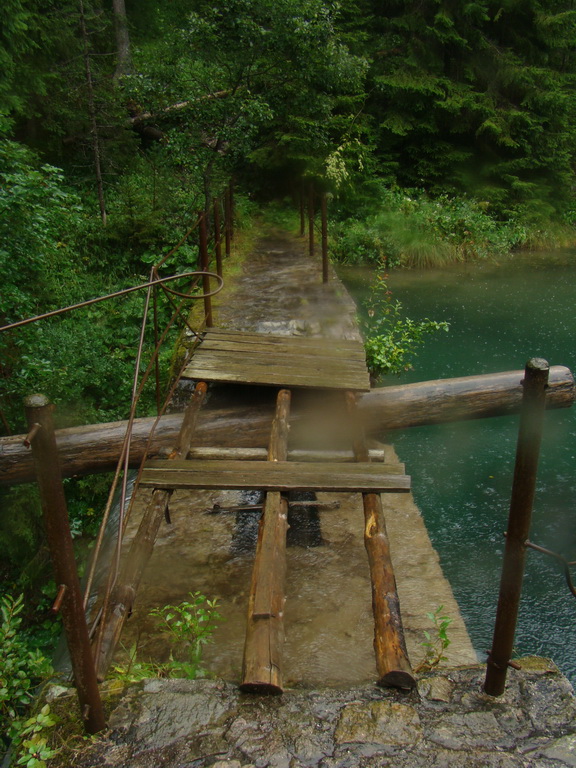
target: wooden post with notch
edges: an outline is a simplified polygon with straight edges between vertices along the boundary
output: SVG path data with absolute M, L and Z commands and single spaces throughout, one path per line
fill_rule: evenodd
M 390 553 L 389 542 L 385 525 L 380 494 L 374 493 L 362 493 L 365 522 L 364 540 L 369 562 L 372 588 L 372 604 L 375 628 L 374 635 L 374 646 L 378 676 L 378 684 L 382 686 L 409 689 L 416 687 L 416 682 L 407 653 L 401 616 L 400 605 Z M 357 462 L 369 462 L 370 458 L 363 431 L 357 424 L 356 411 L 356 395 L 349 391 L 346 395 L 348 411 L 353 420 L 353 428 L 355 433 L 354 452 Z
M 102 619 L 102 623 L 96 646 L 96 663 L 98 678 L 103 681 L 109 668 L 125 622 L 132 610 L 141 578 L 154 546 L 162 520 L 167 516 L 168 505 L 172 494 L 172 490 L 155 489 L 145 511 L 136 534 L 133 540 L 116 584 L 112 591 L 106 615 Z M 175 445 L 168 457 L 168 461 L 187 457 L 189 451 L 199 411 L 205 397 L 207 389 L 206 383 L 199 381 L 186 409 L 179 434 Z
M 267 492 L 260 524 L 248 608 L 248 618 L 244 654 L 241 690 L 255 693 L 282 694 L 282 657 L 284 638 L 284 624 L 283 619 L 285 600 L 286 542 L 288 502 L 279 491 Z M 268 461 L 287 461 L 288 423 L 291 395 L 290 390 L 280 390 L 277 397 L 276 414 L 273 422 L 268 453 Z
M 98 686 L 74 552 L 52 418 L 52 405 L 44 395 L 31 395 L 25 399 L 25 409 L 30 431 L 26 443 L 32 450 L 37 476 L 46 534 L 56 582 L 60 588 L 56 605 L 61 612 L 83 724 L 90 735 L 105 729 L 104 712 Z
M 504 692 L 508 667 L 511 661 L 524 572 L 526 550 L 530 528 L 544 418 L 546 390 L 549 376 L 549 365 L 544 359 L 532 358 L 526 365 L 525 369 L 523 402 L 519 427 L 515 465 L 497 612 L 494 630 L 492 649 L 488 657 L 484 690 L 488 695 L 499 696 Z

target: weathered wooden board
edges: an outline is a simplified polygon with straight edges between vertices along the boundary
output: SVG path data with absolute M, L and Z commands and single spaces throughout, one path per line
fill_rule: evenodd
M 173 489 L 177 488 L 230 489 L 261 489 L 267 491 L 307 490 L 314 491 L 406 492 L 410 491 L 410 477 L 399 473 L 398 465 L 378 464 L 318 463 L 250 461 L 197 461 L 189 462 L 176 460 L 168 462 L 158 461 L 146 463 L 141 480 L 141 485 L 156 488 Z
M 290 344 L 275 343 L 255 341 L 247 341 L 240 337 L 236 340 L 223 340 L 213 339 L 210 335 L 202 343 L 202 350 L 207 351 L 235 351 L 239 349 L 248 352 L 273 351 L 284 354 L 296 354 L 300 356 L 317 357 L 332 359 L 339 358 L 345 358 L 365 364 L 365 352 L 359 344 L 349 348 L 343 348 L 337 345 L 333 345 L 329 340 L 323 340 L 323 344 L 308 345 L 301 342 Z
M 219 381 L 276 386 L 365 391 L 371 389 L 362 342 L 357 341 L 346 341 L 323 338 L 276 336 L 265 334 L 248 334 L 217 329 L 209 329 L 182 376 L 196 380 Z

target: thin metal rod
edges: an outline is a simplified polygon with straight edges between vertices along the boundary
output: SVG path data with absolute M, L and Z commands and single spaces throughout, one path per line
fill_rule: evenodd
M 65 585 L 65 592 L 60 586 L 61 612 L 84 726 L 89 733 L 93 734 L 105 729 L 105 718 L 97 682 L 73 546 L 52 418 L 52 406 L 44 395 L 31 395 L 24 401 L 29 427 L 36 423 L 41 424 L 41 429 L 37 430 L 31 442 L 39 489 L 47 538 L 53 565 L 56 584 Z
M 557 560 L 562 565 L 566 582 L 571 594 L 576 597 L 576 588 L 574 585 L 570 571 L 570 566 L 575 564 L 570 562 L 560 554 L 535 544 L 529 541 L 526 541 L 525 546 L 533 550 L 549 556 Z
M 499 696 L 504 692 L 508 666 L 512 655 L 525 565 L 526 545 L 529 535 L 545 409 L 545 397 L 549 374 L 549 365 L 544 359 L 534 358 L 526 363 L 523 397 L 518 436 L 515 466 L 506 540 L 492 648 L 488 658 L 484 690 L 488 695 Z
M 24 326 L 28 324 L 92 305 L 96 303 L 126 295 L 129 293 L 147 288 L 154 285 L 159 285 L 174 280 L 198 275 L 214 277 L 219 283 L 218 287 L 214 290 L 210 292 L 210 296 L 216 295 L 223 287 L 224 283 L 221 277 L 216 274 L 211 272 L 205 273 L 200 273 L 196 271 L 192 271 L 153 280 L 145 283 L 82 302 L 35 316 L 0 327 L 0 332 Z M 204 295 L 186 297 L 192 300 L 204 299 Z M 183 294 L 175 292 L 178 295 L 182 296 Z

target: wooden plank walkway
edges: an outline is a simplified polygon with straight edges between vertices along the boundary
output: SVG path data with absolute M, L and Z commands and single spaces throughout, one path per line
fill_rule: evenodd
M 295 462 L 204 460 L 177 460 L 169 461 L 147 461 L 139 485 L 161 489 L 242 489 L 272 491 L 288 491 L 292 490 L 362 492 L 410 492 L 410 478 L 402 473 L 401 467 L 394 465 L 361 463 L 357 464 L 328 462 Z
M 325 338 L 302 337 L 247 333 L 220 329 L 208 329 L 182 377 L 196 380 L 258 384 L 275 386 L 364 391 L 371 389 L 363 345 L 360 341 Z

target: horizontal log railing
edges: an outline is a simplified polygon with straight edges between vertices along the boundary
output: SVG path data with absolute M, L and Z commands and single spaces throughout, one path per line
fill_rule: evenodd
M 459 378 L 438 380 L 377 389 L 359 397 L 357 408 L 368 434 L 381 434 L 387 431 L 438 423 L 506 415 L 519 412 L 522 399 L 523 370 Z M 56 430 L 56 436 L 64 476 L 82 475 L 113 470 L 120 454 L 126 429 L 126 422 L 122 421 Z M 267 443 L 271 412 L 261 408 L 246 408 L 240 416 L 231 409 L 221 408 L 203 419 L 196 429 L 195 446 L 223 446 L 228 444 L 230 434 L 235 434 L 237 447 L 264 447 Z M 138 466 L 147 451 L 150 458 L 158 457 L 170 447 L 180 428 L 182 413 L 161 417 L 149 446 L 147 437 L 155 418 L 134 419 L 130 460 L 131 466 Z M 31 482 L 35 479 L 32 457 L 23 444 L 24 434 L 0 438 L 0 486 Z M 554 365 L 550 370 L 545 406 L 549 409 L 570 408 L 575 398 L 574 380 L 569 368 Z M 293 430 L 297 429 L 299 415 L 297 411 L 292 415 Z

